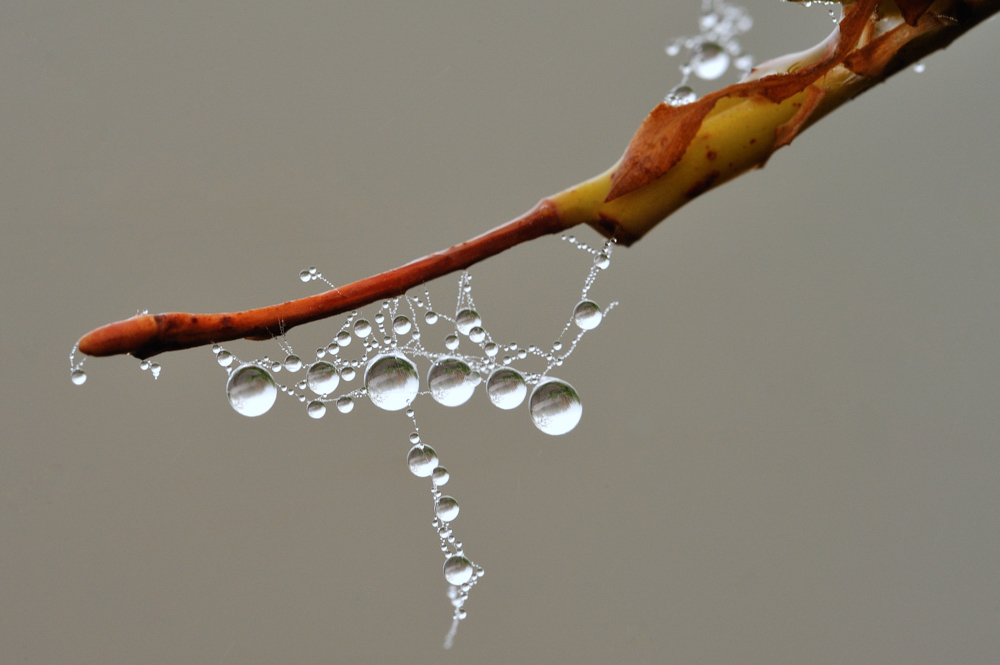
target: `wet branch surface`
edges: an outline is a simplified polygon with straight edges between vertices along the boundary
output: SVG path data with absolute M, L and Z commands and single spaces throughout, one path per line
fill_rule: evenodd
M 125 354 L 145 358 L 166 352 L 242 338 L 267 340 L 297 326 L 356 309 L 378 300 L 399 296 L 416 286 L 467 267 L 524 242 L 584 223 L 629 245 L 686 202 L 741 173 L 764 165 L 771 154 L 828 112 L 932 52 L 945 47 L 963 33 L 1000 10 L 1000 0 L 859 0 L 845 4 L 843 19 L 830 37 L 812 50 L 760 64 L 748 79 L 680 107 L 659 104 L 640 126 L 619 163 L 601 175 L 540 202 L 526 214 L 481 235 L 402 266 L 323 293 L 262 308 L 232 313 L 202 314 L 172 313 L 136 316 L 95 329 L 78 340 L 79 351 L 92 357 Z

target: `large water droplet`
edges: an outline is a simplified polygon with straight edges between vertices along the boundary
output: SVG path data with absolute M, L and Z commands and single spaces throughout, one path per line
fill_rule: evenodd
M 442 358 L 433 364 L 428 373 L 427 382 L 434 400 L 445 406 L 458 406 L 468 401 L 475 389 L 475 384 L 468 379 L 472 369 L 463 361 L 456 358 Z
M 486 383 L 486 388 L 489 398 L 494 405 L 505 410 L 514 409 L 522 404 L 527 394 L 527 387 L 523 376 L 514 369 L 507 367 L 502 367 L 494 370 L 489 376 Z
M 419 377 L 415 366 L 410 360 L 401 354 L 381 354 L 369 361 L 364 374 L 364 382 L 369 398 L 377 407 L 391 411 L 401 410 L 411 403 L 419 391 Z
M 459 515 L 459 506 L 457 500 L 450 496 L 445 495 L 439 498 L 435 503 L 435 513 L 440 520 L 447 522 L 453 521 Z
M 87 375 L 82 369 L 76 369 L 71 372 L 71 382 L 75 385 L 79 386 L 84 384 L 87 379 Z
M 408 453 L 407 458 L 407 462 L 410 469 L 413 474 L 419 477 L 427 477 L 432 475 L 433 471 L 438 465 L 438 458 L 436 453 L 432 447 L 421 444 L 412 447 Z
M 584 330 L 590 330 L 595 328 L 602 322 L 603 314 L 599 306 L 594 302 L 590 300 L 581 300 L 575 307 L 573 313 L 573 319 L 575 324 L 580 328 Z
M 462 309 L 456 316 L 456 327 L 461 334 L 468 335 L 472 328 L 481 325 L 482 320 L 478 312 L 472 309 Z
M 394 332 L 401 335 L 409 332 L 412 327 L 411 321 L 406 316 L 400 315 L 393 320 L 393 328 Z
M 696 76 L 704 80 L 714 80 L 722 76 L 728 68 L 730 61 L 730 56 L 719 44 L 712 42 L 704 42 L 691 60 L 691 65 Z
M 286 370 L 293 373 L 298 371 L 302 368 L 303 364 L 300 358 L 297 355 L 291 354 L 285 358 L 283 365 Z
M 242 415 L 250 417 L 260 416 L 268 411 L 273 405 L 277 396 L 277 389 L 270 373 L 259 365 L 247 364 L 241 366 L 230 374 L 226 388 L 227 396 L 233 408 Z
M 542 381 L 533 389 L 529 401 L 529 409 L 532 420 L 538 429 L 547 434 L 554 435 L 564 434 L 572 430 L 580 421 L 582 414 L 582 406 L 579 395 L 571 385 L 561 380 L 551 378 Z
M 452 585 L 459 586 L 468 582 L 472 577 L 474 573 L 474 569 L 472 564 L 465 556 L 455 554 L 449 557 L 445 561 L 443 567 L 443 572 L 446 579 Z
M 312 364 L 308 370 L 306 376 L 307 384 L 310 390 L 319 395 L 326 395 L 331 393 L 338 387 L 340 380 L 340 376 L 336 369 L 331 363 L 324 361 L 319 361 Z
M 325 414 L 327 409 L 324 403 L 318 400 L 312 400 L 307 407 L 307 414 L 314 419 L 322 418 Z
M 354 331 L 357 336 L 362 339 L 367 337 L 371 334 L 372 328 L 370 323 L 364 319 L 359 319 L 354 324 Z

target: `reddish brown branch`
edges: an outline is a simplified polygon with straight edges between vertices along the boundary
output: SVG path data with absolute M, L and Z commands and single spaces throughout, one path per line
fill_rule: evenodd
M 296 326 L 332 316 L 364 306 L 378 300 L 402 295 L 408 290 L 432 279 L 463 269 L 521 243 L 548 234 L 560 232 L 566 228 L 555 205 L 544 199 L 529 212 L 484 234 L 389 271 L 319 294 L 271 306 L 241 312 L 212 314 L 169 313 L 137 316 L 100 327 L 84 335 L 77 344 L 81 353 L 93 356 L 124 354 L 145 358 L 161 353 L 242 338 L 265 339 L 273 337 Z

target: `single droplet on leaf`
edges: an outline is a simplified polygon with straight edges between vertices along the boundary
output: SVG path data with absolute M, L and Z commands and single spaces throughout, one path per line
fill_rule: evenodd
M 76 369 L 71 372 L 71 382 L 75 385 L 79 386 L 84 384 L 87 380 L 87 376 L 85 372 L 81 369 Z
M 584 330 L 590 330 L 595 328 L 602 322 L 603 314 L 599 306 L 594 302 L 590 300 L 581 300 L 575 307 L 573 313 L 573 319 L 575 324 L 580 328 Z
M 303 364 L 300 358 L 297 355 L 291 354 L 285 357 L 283 365 L 286 370 L 293 373 L 298 371 L 302 368 Z
M 419 377 L 415 366 L 409 359 L 401 354 L 381 354 L 369 361 L 364 374 L 364 382 L 369 398 L 376 406 L 385 410 L 394 411 L 406 408 L 416 396 L 419 390 Z
M 559 435 L 569 432 L 578 424 L 582 415 L 582 405 L 579 395 L 571 385 L 558 379 L 551 378 L 542 381 L 534 388 L 529 399 L 529 409 L 532 420 L 537 428 L 546 434 Z
M 433 471 L 438 465 L 438 458 L 434 449 L 429 446 L 419 444 L 412 447 L 408 453 L 407 458 L 407 463 L 412 473 L 419 477 L 427 477 L 432 475 Z
M 331 393 L 338 387 L 340 380 L 340 376 L 336 369 L 331 363 L 324 361 L 319 361 L 312 364 L 308 370 L 306 376 L 307 385 L 311 391 L 319 395 L 326 395 Z
M 453 521 L 459 515 L 459 506 L 457 500 L 450 496 L 445 495 L 439 498 L 435 503 L 435 513 L 439 519 L 445 522 Z
M 472 309 L 462 309 L 456 316 L 456 327 L 461 334 L 468 335 L 473 328 L 481 325 L 482 320 L 478 312 Z
M 714 80 L 720 77 L 727 71 L 730 61 L 730 57 L 723 47 L 714 42 L 705 42 L 700 47 L 691 60 L 691 65 L 696 76 L 704 80 Z
M 318 400 L 312 400 L 307 407 L 307 414 L 314 419 L 322 418 L 325 414 L 327 409 L 324 403 Z
M 468 582 L 472 577 L 474 573 L 474 569 L 472 564 L 465 556 L 455 554 L 449 557 L 445 561 L 443 567 L 443 572 L 446 579 L 452 585 L 459 586 Z
M 506 410 L 514 409 L 522 404 L 527 394 L 527 387 L 523 376 L 514 369 L 507 367 L 502 367 L 494 370 L 489 376 L 486 383 L 486 391 L 492 403 L 499 408 Z
M 442 358 L 434 363 L 430 368 L 427 379 L 428 386 L 434 400 L 443 405 L 452 407 L 461 405 L 468 401 L 475 389 L 475 384 L 470 380 L 471 368 L 463 361 L 457 358 Z
M 261 366 L 246 363 L 231 373 L 227 382 L 226 390 L 229 401 L 233 408 L 242 415 L 250 417 L 260 416 L 268 411 L 273 405 L 277 396 L 277 389 L 270 373 Z

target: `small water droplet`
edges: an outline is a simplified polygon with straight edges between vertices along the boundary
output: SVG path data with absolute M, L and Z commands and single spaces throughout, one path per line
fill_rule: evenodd
M 325 347 L 320 347 L 322 348 L 317 348 L 316 352 L 316 356 L 317 358 L 321 358 L 325 357 L 326 353 L 326 351 Z
M 557 341 L 553 343 L 553 350 L 558 351 L 562 349 L 563 348 L 563 344 L 561 342 Z
M 408 317 L 401 315 L 393 319 L 393 328 L 394 332 L 401 335 L 409 332 L 412 328 L 412 324 Z
M 71 382 L 75 385 L 79 386 L 84 384 L 87 380 L 87 376 L 85 372 L 81 369 L 76 369 L 71 372 Z
M 490 342 L 485 345 L 484 350 L 487 356 L 491 357 L 495 357 L 499 351 L 499 347 L 496 343 Z
M 351 412 L 354 407 L 354 403 L 353 399 L 349 396 L 342 396 L 337 400 L 336 404 L 338 411 L 345 414 Z
M 918 73 L 922 73 L 925 71 L 926 67 L 927 66 L 923 63 L 922 62 L 915 64 L 913 67 L 914 72 Z
M 424 316 L 425 322 L 430 325 L 434 325 L 438 321 L 439 317 L 437 313 L 429 309 Z
M 335 340 L 338 346 L 343 347 L 348 346 L 351 342 L 351 335 L 346 331 L 341 331 L 336 335 Z
M 403 409 L 411 403 L 419 391 L 419 379 L 416 367 L 405 355 L 389 353 L 376 356 L 367 365 L 364 376 L 364 382 L 369 398 L 376 406 L 385 410 L 394 411 Z M 346 370 L 341 374 L 346 374 Z
M 456 327 L 461 334 L 468 336 L 473 327 L 481 326 L 482 320 L 478 312 L 472 309 L 462 309 L 456 316 Z
M 526 358 L 527 356 L 527 351 L 523 349 L 517 351 L 517 358 L 522 360 Z
M 730 57 L 723 47 L 714 42 L 704 42 L 692 59 L 691 63 L 695 75 L 704 80 L 714 80 L 719 78 L 727 71 L 730 61 Z
M 302 270 L 299 274 L 300 280 L 305 283 L 310 281 L 312 277 L 308 270 Z
M 581 300 L 575 307 L 573 313 L 573 319 L 575 324 L 583 330 L 590 330 L 595 328 L 601 323 L 603 316 L 601 309 L 595 302 L 588 300 Z
M 231 353 L 225 350 L 221 350 L 217 355 L 217 360 L 220 365 L 224 367 L 229 367 L 233 362 L 233 357 Z
M 444 342 L 446 348 L 450 350 L 454 350 L 458 348 L 459 344 L 459 339 L 455 334 L 451 334 L 446 336 Z
M 447 469 L 439 465 L 438 467 L 434 468 L 432 474 L 432 481 L 435 486 L 441 486 L 447 484 L 450 479 L 450 475 Z
M 490 400 L 497 407 L 506 410 L 514 409 L 522 404 L 527 394 L 527 387 L 523 376 L 514 369 L 507 367 L 502 367 L 494 370 L 489 376 L 486 383 L 486 390 Z
M 438 458 L 434 449 L 429 446 L 419 444 L 412 447 L 408 453 L 407 458 L 407 462 L 410 469 L 413 474 L 419 477 L 427 477 L 432 475 L 433 471 L 438 465 Z
M 609 267 L 610 263 L 610 260 L 607 254 L 602 252 L 597 254 L 594 261 L 595 264 L 598 268 L 603 270 Z
M 446 579 L 450 584 L 457 586 L 464 584 L 472 578 L 474 571 L 472 564 L 467 558 L 461 555 L 453 555 L 446 559 L 443 566 L 443 572 Z
M 217 344 L 213 344 L 212 349 L 211 349 L 214 354 L 218 354 L 221 350 L 221 346 Z
M 416 432 L 412 432 L 409 436 L 409 442 L 412 444 L 416 444 L 420 442 L 420 435 Z
M 476 326 L 469 331 L 468 335 L 470 340 L 475 343 L 480 343 L 485 340 L 486 334 L 485 330 L 482 327 Z
M 359 319 L 354 324 L 353 330 L 358 337 L 363 339 L 368 337 L 371 333 L 372 329 L 371 325 L 366 319 Z
M 381 324 L 384 322 L 385 318 L 384 314 L 380 311 L 374 316 L 374 320 L 377 324 Z
M 669 44 L 665 50 L 667 55 L 673 57 L 677 56 L 680 52 L 680 45 L 676 44 Z
M 306 381 L 308 386 L 311 391 L 319 395 L 326 395 L 332 393 L 338 386 L 340 382 L 340 376 L 336 369 L 331 363 L 324 361 L 318 361 L 310 366 L 306 375 Z
M 281 371 L 283 367 L 281 363 L 275 361 L 270 363 L 270 369 L 273 373 L 277 373 Z M 264 363 L 264 366 L 267 367 L 267 363 Z
M 311 418 L 318 419 L 323 417 L 326 413 L 327 409 L 324 403 L 318 400 L 312 400 L 307 407 L 307 413 Z
M 285 359 L 283 365 L 286 370 L 293 373 L 298 371 L 302 368 L 303 364 L 301 360 L 297 355 L 289 354 Z
M 413 409 L 411 408 L 407 408 L 405 412 L 404 412 L 407 417 L 412 418 L 414 417 L 415 413 Z
M 313 266 L 309 266 L 308 273 L 311 275 L 316 275 L 317 273 L 317 268 Z
M 533 389 L 529 401 L 529 409 L 532 420 L 538 429 L 547 434 L 554 435 L 564 434 L 572 430 L 580 421 L 582 414 L 582 406 L 579 395 L 571 385 L 558 379 L 550 378 L 542 381 Z
M 435 503 L 435 513 L 440 520 L 447 522 L 453 521 L 459 515 L 459 506 L 457 500 L 450 496 L 445 495 L 439 498 Z
M 691 87 L 685 85 L 678 85 L 672 89 L 666 97 L 664 101 L 671 106 L 680 106 L 694 102 L 698 98 Z
M 158 363 L 151 363 L 150 366 L 150 370 L 152 375 L 154 379 L 158 379 L 162 369 Z
M 335 355 L 339 354 L 340 347 L 335 341 L 326 346 L 326 351 L 328 354 Z
M 443 405 L 452 407 L 461 405 L 468 401 L 475 389 L 475 384 L 469 380 L 471 369 L 468 364 L 457 358 L 443 358 L 432 364 L 427 377 L 427 383 L 434 400 Z
M 349 382 L 353 380 L 356 376 L 356 372 L 352 366 L 346 366 L 341 372 L 341 376 L 343 380 Z
M 273 405 L 277 396 L 277 390 L 273 379 L 268 371 L 262 367 L 252 364 L 244 364 L 231 373 L 227 381 L 226 392 L 231 405 L 239 413 L 244 416 L 253 417 L 259 416 L 267 412 Z
M 149 369 L 150 364 L 148 360 L 142 360 L 140 364 L 140 369 L 144 371 Z

